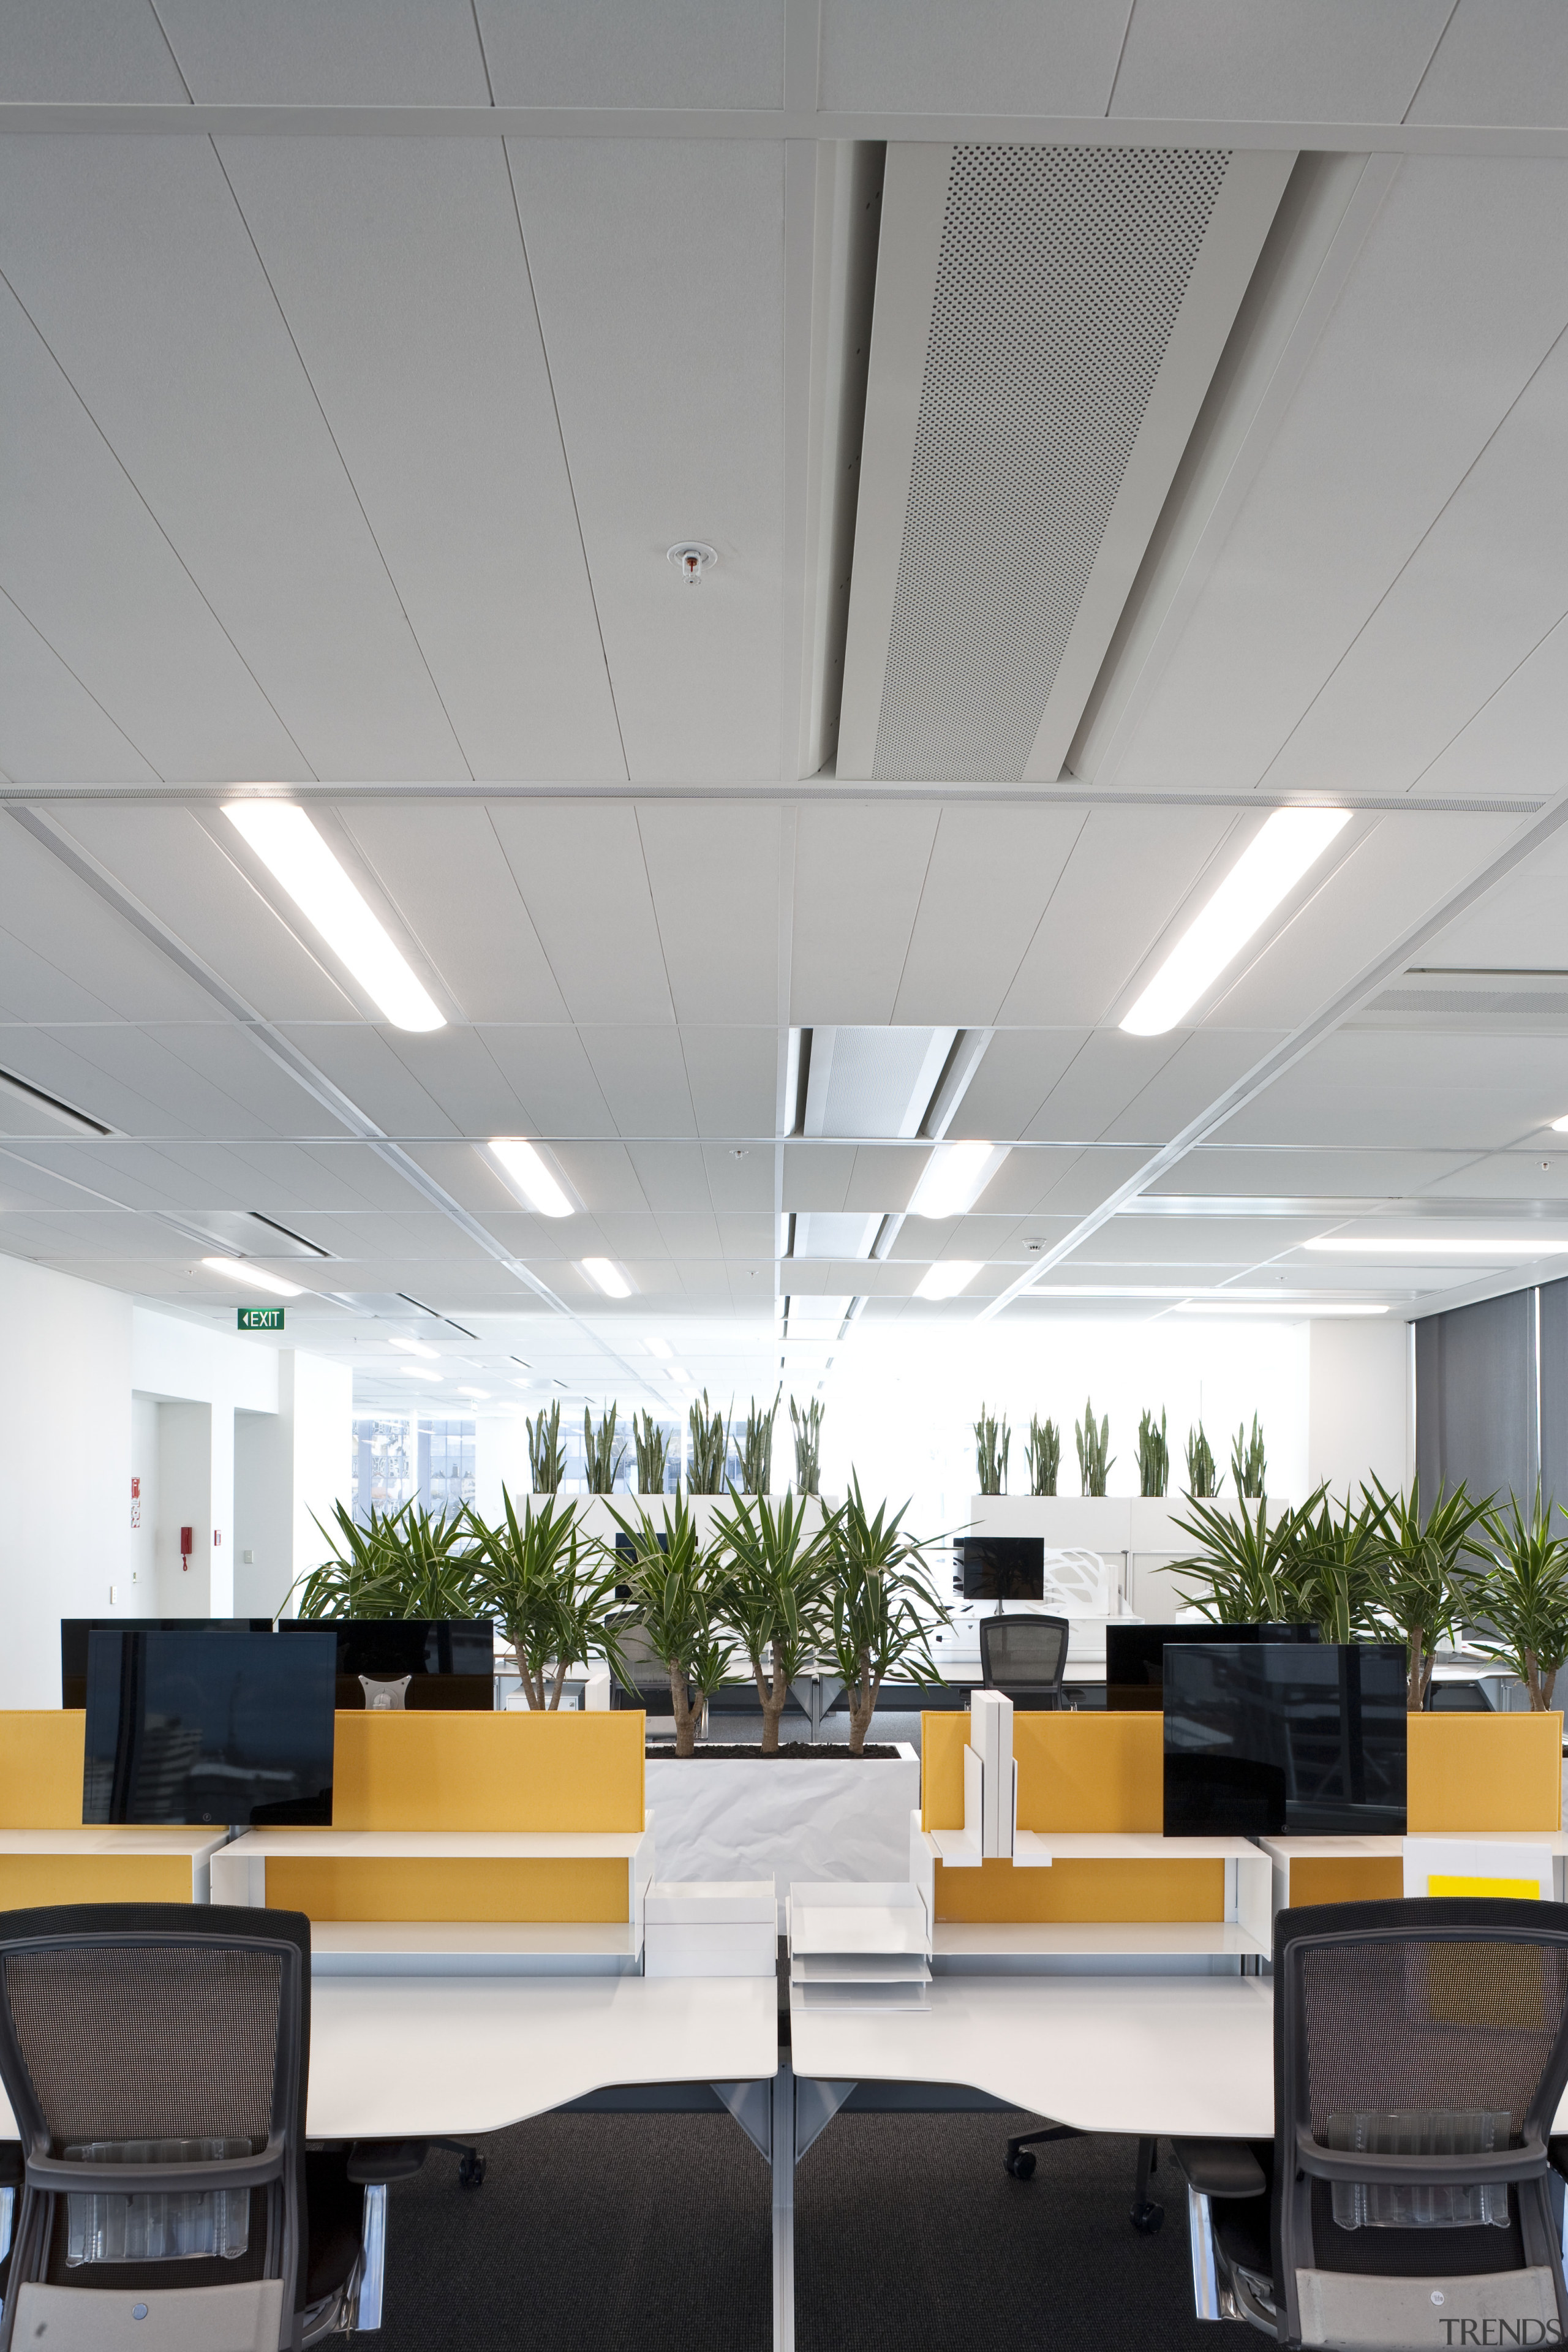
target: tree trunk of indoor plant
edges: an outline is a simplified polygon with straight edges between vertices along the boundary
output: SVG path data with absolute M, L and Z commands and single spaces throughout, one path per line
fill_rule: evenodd
M 690 1758 L 694 1756 L 696 1736 L 701 1711 L 700 1694 L 695 1706 L 689 1703 L 686 1673 L 683 1664 L 673 1663 L 668 1667 L 675 1726 L 675 1753 L 678 1758 Z
M 775 1661 L 770 1671 L 765 1674 L 759 1659 L 753 1658 L 752 1662 L 753 1674 L 762 1705 L 763 1723 L 760 1751 L 763 1755 L 778 1754 L 780 1743 L 780 1726 L 788 1694 L 788 1685 L 783 1666 Z
M 868 1664 L 863 1662 L 859 1680 L 849 1688 L 850 1737 L 847 1752 L 854 1757 L 862 1756 L 879 1695 L 881 1677 L 871 1679 Z
M 1423 1712 L 1433 1670 L 1434 1657 L 1424 1648 L 1424 1627 L 1413 1624 L 1408 1631 L 1407 1713 Z

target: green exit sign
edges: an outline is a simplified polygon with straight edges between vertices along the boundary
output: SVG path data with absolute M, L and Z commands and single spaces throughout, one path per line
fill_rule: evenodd
M 281 1307 L 247 1307 L 237 1309 L 238 1329 L 242 1331 L 282 1331 L 285 1328 L 285 1310 Z

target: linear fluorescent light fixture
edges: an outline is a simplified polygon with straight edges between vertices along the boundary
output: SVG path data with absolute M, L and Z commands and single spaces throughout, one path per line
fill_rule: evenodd
M 1542 1234 L 1521 1235 L 1479 1234 L 1462 1239 L 1447 1236 L 1425 1239 L 1417 1236 L 1357 1237 L 1321 1236 L 1309 1239 L 1300 1245 L 1305 1249 L 1329 1255 L 1354 1254 L 1383 1257 L 1397 1255 L 1428 1259 L 1439 1256 L 1468 1258 L 1520 1256 L 1529 1258 L 1568 1252 L 1568 1236 Z
M 398 1335 L 389 1335 L 389 1344 L 395 1349 L 425 1359 L 438 1360 L 437 1351 L 420 1341 L 408 1337 Z
M 645 1344 L 648 1351 L 658 1358 L 667 1362 L 673 1361 L 672 1350 L 668 1343 L 664 1339 L 655 1336 L 650 1336 L 646 1339 Z
M 285 1298 L 303 1296 L 301 1286 L 289 1282 L 268 1272 L 229 1256 L 208 1256 L 201 1261 L 204 1268 L 230 1281 Z
M 537 1213 L 555 1219 L 574 1214 L 573 1204 L 532 1143 L 522 1138 L 495 1138 L 490 1140 L 489 1150 L 529 1204 Z
M 951 1259 L 943 1259 L 931 1264 L 916 1287 L 914 1296 L 930 1300 L 946 1299 L 956 1296 L 965 1289 L 981 1269 L 982 1262 Z
M 1288 1319 L 1384 1316 L 1388 1312 L 1387 1305 L 1361 1302 L 1311 1302 L 1298 1298 L 1271 1301 L 1208 1299 L 1187 1298 L 1172 1310 L 1177 1314 L 1273 1317 Z
M 421 1365 L 406 1363 L 399 1368 L 406 1377 L 430 1381 L 440 1381 L 443 1377 L 442 1373 Z
M 393 1025 L 409 1032 L 429 1032 L 446 1025 L 444 1017 L 304 810 L 286 802 L 256 800 L 225 805 L 226 815 Z
M 1173 1027 L 1258 931 L 1277 907 L 1349 822 L 1350 811 L 1301 808 L 1278 810 L 1268 819 L 1183 935 L 1120 1025 L 1124 1032 L 1137 1035 L 1160 1035 Z
M 930 1156 L 909 1203 L 908 1213 L 928 1218 L 948 1218 L 967 1213 L 1006 1156 L 1006 1147 L 998 1147 L 987 1141 L 939 1142 Z
M 601 1257 L 586 1257 L 580 1263 L 592 1282 L 606 1296 L 623 1299 L 630 1295 L 630 1286 L 624 1276 L 610 1260 Z
M 462 1396 L 476 1400 L 487 1400 L 490 1392 L 476 1387 L 458 1384 L 458 1393 Z

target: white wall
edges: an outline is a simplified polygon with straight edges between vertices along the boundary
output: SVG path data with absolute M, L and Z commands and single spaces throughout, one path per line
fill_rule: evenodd
M 215 1494 L 214 1458 L 214 1408 L 209 1402 L 161 1401 L 153 1405 L 158 1425 L 158 1511 L 155 1532 L 155 1586 L 153 1595 L 138 1613 L 203 1616 L 229 1613 L 211 1601 Z M 182 1529 L 190 1528 L 193 1549 L 188 1556 L 181 1551 Z
M 179 1506 L 161 1470 L 158 1613 L 227 1615 L 235 1609 L 234 1444 L 236 1411 L 278 1414 L 279 1354 L 259 1335 L 231 1334 L 140 1307 L 132 1308 L 132 1386 L 163 1407 L 205 1406 L 205 1415 L 172 1412 L 162 1416 L 161 1457 L 178 1465 Z M 178 1551 L 179 1526 L 192 1525 L 195 1543 L 188 1569 L 182 1570 Z M 198 1459 L 205 1439 L 206 1473 L 204 1483 Z M 163 1528 L 172 1528 L 173 1555 L 163 1538 Z
M 132 1524 L 130 1540 L 130 1591 L 120 1590 L 120 1601 L 133 1614 L 158 1613 L 157 1587 L 157 1535 L 159 1498 L 160 1411 L 154 1400 L 132 1396 L 131 1420 L 132 1484 L 140 1488 L 132 1502 Z
M 1340 1321 L 1323 1318 L 1310 1325 L 1308 1491 L 1327 1481 L 1338 1498 L 1354 1497 L 1363 1483 L 1375 1474 L 1388 1488 L 1401 1487 L 1407 1480 L 1412 1434 L 1409 1328 L 1404 1321 L 1382 1318 Z
M 54 1706 L 59 1704 L 58 1622 L 61 1616 L 108 1613 L 111 1585 L 130 1614 L 132 1433 L 130 1414 L 132 1307 L 120 1295 L 10 1258 L 0 1259 L 0 1491 L 5 1502 L 0 1527 L 0 1580 L 5 1638 L 0 1648 L 0 1707 Z
M 234 1609 L 240 1615 L 277 1614 L 297 1579 L 324 1558 L 329 1548 L 317 1523 L 330 1528 L 334 1504 L 351 1494 L 353 1425 L 352 1370 L 294 1349 L 277 1351 L 278 1411 L 269 1416 L 240 1411 L 235 1416 L 235 1537 Z

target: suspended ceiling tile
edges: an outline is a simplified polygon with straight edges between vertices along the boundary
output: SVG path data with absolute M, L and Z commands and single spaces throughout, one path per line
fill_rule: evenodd
M 1184 631 L 1113 774 L 1120 784 L 1174 789 L 1250 788 L 1259 782 L 1478 457 L 1568 319 L 1568 163 L 1550 159 L 1411 157 L 1404 159 Z
M 210 142 L 195 138 L 16 140 L 0 146 L 0 253 L 12 286 L 218 620 L 316 773 L 377 780 L 463 777 L 467 771 L 385 568 Z M 149 745 L 115 709 L 145 753 Z
M 130 102 L 180 103 L 188 97 L 150 0 L 9 0 L 0 14 L 0 103 Z
M 1371 11 L 1353 0 L 1135 0 L 1110 110 L 1113 115 L 1257 122 L 1396 122 L 1402 120 L 1443 31 L 1452 0 L 1386 0 Z
M 0 820 L 0 921 L 26 961 L 26 985 L 40 994 L 38 1018 L 180 1019 L 210 1016 L 212 997 L 43 845 L 15 823 Z
M 903 1211 L 931 1156 L 928 1145 L 869 1145 L 857 1148 L 844 1199 L 845 1212 L 891 1213 Z
M 1124 1214 L 1108 1221 L 1075 1253 L 1071 1263 L 1137 1265 L 1258 1267 L 1300 1245 L 1300 1242 L 1321 1230 L 1322 1219 L 1285 1220 L 1204 1217 L 1188 1220 Z
M 615 1123 L 577 1030 L 564 1026 L 490 1025 L 480 1032 L 485 1046 L 525 1111 L 524 1131 L 532 1135 L 574 1137 L 614 1134 Z
M 787 1211 L 842 1212 L 847 1206 L 848 1187 L 853 1175 L 856 1154 L 854 1147 L 785 1145 L 784 1149 L 783 1207 Z
M 293 0 L 159 0 L 162 19 L 193 97 L 198 104 L 293 105 L 484 106 L 489 100 L 484 67 L 468 0 L 336 0 L 331 7 L 301 7 Z
M 634 1003 L 641 1022 L 673 1021 L 674 1012 L 635 810 L 629 803 L 562 800 L 492 804 L 494 829 L 573 1020 L 580 1022 L 616 1022 Z
M 567 1018 L 565 1004 L 483 807 L 462 802 L 355 801 L 342 805 L 335 814 L 470 1022 L 561 1022 Z
M 1473 1164 L 1472 1155 L 1418 1150 L 1347 1149 L 1314 1144 L 1310 1149 L 1256 1150 L 1232 1145 L 1204 1145 L 1189 1154 L 1150 1186 L 1152 1194 L 1259 1195 L 1279 1197 L 1373 1199 L 1415 1192 Z
M 761 1212 L 749 1213 L 731 1213 L 721 1214 L 717 1220 L 721 1251 L 726 1259 L 771 1259 L 773 1250 L 774 1221 L 770 1213 Z
M 679 1034 L 684 1066 L 699 1132 L 708 1136 L 772 1137 L 774 1132 L 779 1042 L 776 1029 L 683 1027 Z
M 1013 1141 L 1024 1134 L 1087 1042 L 1088 1029 L 999 1029 L 992 1038 L 948 1129 L 948 1139 Z
M 784 183 L 782 142 L 536 140 L 509 142 L 533 279 L 632 781 L 724 782 L 776 777 L 780 773 L 784 446 Z M 713 545 L 720 563 L 693 589 L 664 560 L 669 545 L 690 539 Z
M 364 1024 L 319 1023 L 308 1025 L 282 1024 L 289 1040 L 385 1135 L 441 1136 L 455 1132 L 455 1126 L 400 1058 L 390 1034 Z M 320 1132 L 326 1116 L 310 1105 L 310 1129 Z
M 673 1255 L 662 1231 L 662 1222 L 646 1212 L 608 1209 L 596 1212 L 595 1221 L 601 1238 L 594 1253 L 606 1255 L 619 1266 L 630 1266 L 634 1261 L 644 1264 L 655 1259 L 670 1260 Z M 595 1296 L 602 1299 L 604 1295 L 595 1289 Z
M 5 684 L 0 701 L 0 772 L 25 783 L 153 782 L 156 772 L 7 594 L 0 590 L 0 677 Z
M 1031 1217 L 1084 1154 L 1074 1147 L 1032 1147 L 1010 1151 L 988 1183 L 984 1196 L 987 1208 L 994 1213 Z
M 1235 1145 L 1311 1140 L 1345 1145 L 1497 1150 L 1539 1130 L 1568 1098 L 1568 1039 L 1347 1030 L 1332 1034 L 1226 1126 L 1225 1139 Z
M 217 1164 L 221 1170 L 229 1156 L 255 1174 L 247 1205 L 287 1218 L 288 1206 L 296 1203 L 324 1211 L 374 1209 L 399 1212 L 423 1204 L 409 1180 L 365 1142 L 299 1142 L 295 1143 L 237 1143 L 226 1148 Z M 191 1166 L 205 1166 L 203 1155 L 208 1147 L 174 1146 Z
M 1092 811 L 997 1016 L 1007 1024 L 1087 1025 L 1107 1018 L 1147 955 L 1234 830 L 1237 820 L 1231 809 L 1101 806 Z
M 1205 1016 L 1206 1027 L 1296 1026 L 1389 950 L 1439 903 L 1504 847 L 1520 827 L 1517 816 L 1413 814 L 1382 818 Z
M 1145 1089 L 1184 1043 L 1180 1032 L 1160 1037 L 1131 1037 L 1113 1029 L 1091 1033 L 1025 1131 L 1030 1141 L 1086 1141 L 1100 1139 Z M 1163 1141 L 1165 1138 L 1139 1135 L 1138 1141 Z
M 977 0 L 959 12 L 927 0 L 826 0 L 821 23 L 820 104 L 834 110 L 905 114 L 971 112 L 997 115 L 1101 116 L 1108 108 L 1127 21 L 1127 0 Z
M 309 775 L 307 763 L 192 579 L 13 293 L 0 289 L 0 373 L 6 385 L 9 466 L 0 470 L 0 532 L 6 592 L 23 615 L 136 748 L 121 772 L 133 781 L 146 765 L 163 779 L 189 780 L 258 774 L 291 782 Z M 14 645 L 26 657 L 6 674 L 6 698 L 21 705 L 5 723 L 14 735 L 45 726 L 58 689 L 45 677 L 46 702 L 22 705 L 23 694 L 41 682 L 32 652 Z M 10 268 L 9 219 L 0 232 L 0 267 Z M 7 168 L 0 152 L 0 209 Z M 11 142 L 37 151 L 52 142 Z
M 1422 967 L 1459 971 L 1559 971 L 1568 968 L 1568 929 L 1563 917 L 1564 893 L 1568 887 L 1568 843 L 1560 836 L 1550 840 L 1421 950 L 1416 962 Z
M 421 1087 L 462 1134 L 483 1138 L 514 1134 L 526 1123 L 522 1103 L 487 1048 L 486 1033 L 451 1026 L 431 1033 L 386 1032 L 389 1045 Z
M 695 1132 L 695 1115 L 678 1031 L 663 1026 L 626 1026 L 582 1028 L 578 1032 L 618 1131 L 625 1136 L 689 1135 Z
M 1206 1030 L 1177 1036 L 1176 1050 L 1108 1126 L 1104 1139 L 1167 1142 L 1283 1042 L 1284 1032 L 1237 1029 Z
M 844 805 L 812 803 L 801 809 L 798 824 L 792 929 L 791 1019 L 799 1024 L 871 1024 L 891 1021 L 939 821 L 939 811 L 919 804 L 854 803 Z
M 520 1209 L 518 1196 L 510 1189 L 489 1152 L 466 1140 L 449 1143 L 422 1141 L 405 1146 L 409 1158 L 436 1181 L 460 1207 L 489 1221 L 494 1215 Z
M 84 1208 L 141 1207 L 159 1204 L 112 1168 L 95 1166 L 82 1156 L 69 1157 L 54 1145 L 22 1138 L 0 1150 L 0 1191 L 7 1208 L 58 1209 L 64 1213 Z
M 1564 709 L 1568 709 L 1568 621 L 1551 630 L 1497 691 L 1459 730 L 1416 781 L 1421 793 L 1490 796 L 1505 782 L 1510 793 L 1551 797 L 1559 789 L 1559 752 Z
M 505 781 L 622 780 L 625 765 L 503 148 L 495 140 L 308 139 L 225 141 L 221 155 L 456 737 L 476 778 Z
M 259 1045 L 249 1031 L 228 1020 L 215 1019 L 203 1023 L 142 1025 L 140 1034 L 186 1072 L 208 1097 L 208 1108 L 195 1124 L 211 1133 L 272 1135 L 335 1125 L 310 1093 Z M 85 1034 L 103 1041 L 105 1065 L 113 1066 L 122 1031 L 111 1028 Z
M 1460 0 L 1408 112 L 1413 123 L 1559 125 L 1568 119 L 1568 21 L 1554 0 Z
M 1424 1197 L 1435 1201 L 1452 1194 L 1468 1200 L 1511 1202 L 1523 1205 L 1550 1204 L 1555 1207 L 1568 1201 L 1568 1151 L 1560 1148 L 1558 1138 L 1548 1138 L 1533 1149 L 1488 1156 L 1470 1161 L 1458 1173 L 1440 1178 L 1425 1187 Z
M 711 1206 L 707 1166 L 701 1147 L 686 1141 L 640 1139 L 624 1147 L 647 1207 L 657 1213 L 705 1210 Z
M 984 1025 L 995 1020 L 1040 924 L 1049 919 L 1050 904 L 1087 818 L 1082 808 L 1017 808 L 993 804 L 952 804 L 943 808 L 893 1010 L 893 1020 Z
M 710 1213 L 668 1213 L 659 1215 L 655 1222 L 665 1250 L 671 1258 L 684 1263 L 721 1259 L 730 1254 L 724 1249 L 718 1219 Z
M 580 1140 L 559 1146 L 553 1154 L 584 1208 L 596 1217 L 603 1212 L 644 1213 L 650 1207 L 633 1153 L 617 1140 Z M 547 1223 L 567 1240 L 571 1240 L 571 1220 L 548 1220 Z M 569 1254 L 580 1254 L 575 1243 Z
M 153 804 L 87 802 L 54 805 L 48 814 L 179 939 L 264 1016 L 280 1020 L 358 1020 L 358 1011 L 300 935 L 279 918 L 227 853 L 215 828 L 230 829 L 221 815 L 211 817 L 212 832 L 190 809 Z M 96 894 L 79 885 L 91 919 L 83 932 L 105 921 Z M 215 1000 L 195 984 L 181 982 L 209 1013 Z M 165 961 L 151 945 L 145 954 Z
M 192 1128 L 174 1117 L 159 1098 L 159 1089 L 169 1083 L 163 1057 L 153 1054 L 134 1028 L 116 1034 L 112 1070 L 105 1070 L 100 1041 L 106 1033 L 89 1028 L 54 1029 L 11 1027 L 5 1034 L 5 1065 L 17 1077 L 101 1123 L 132 1134 L 192 1133 Z
M 637 819 L 677 1017 L 682 1024 L 725 1021 L 776 1024 L 780 1017 L 777 923 L 781 818 L 773 808 L 734 803 L 640 803 Z
M 771 1212 L 773 1204 L 774 1153 L 751 1149 L 744 1158 L 737 1160 L 727 1146 L 706 1144 L 701 1148 L 710 1197 L 716 1211 Z
M 477 10 L 497 105 L 766 109 L 783 105 L 784 12 L 766 0 L 664 0 L 655 8 L 636 0 L 600 0 L 591 7 L 562 8 L 549 0 L 478 0 Z

